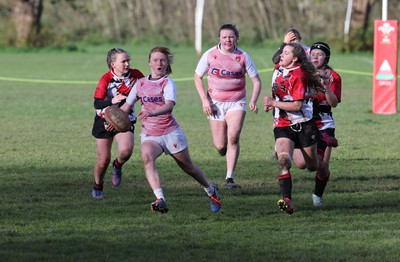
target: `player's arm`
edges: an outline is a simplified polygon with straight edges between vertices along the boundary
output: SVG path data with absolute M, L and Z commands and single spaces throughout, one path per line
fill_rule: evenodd
M 133 106 L 134 105 L 132 105 L 127 102 L 123 104 L 120 108 L 122 110 L 126 113 L 129 113 L 131 110 Z
M 96 98 L 94 100 L 94 108 L 97 109 L 103 109 L 114 104 L 117 104 L 123 100 L 127 97 L 121 94 L 120 94 L 116 96 L 112 99 L 112 100 Z
M 251 99 L 249 105 L 251 111 L 257 113 L 258 111 L 258 109 L 256 104 L 258 100 L 261 90 L 261 80 L 258 74 L 250 78 L 253 84 L 253 90 Z
M 329 105 L 334 108 L 337 106 L 339 101 L 337 97 L 333 91 L 334 87 L 334 83 L 329 84 L 329 78 L 330 80 L 331 76 L 329 72 L 325 73 L 327 74 L 322 74 L 320 80 L 320 82 L 325 91 L 325 93 L 324 91 L 325 97 Z
M 203 77 L 198 75 L 196 72 L 194 75 L 194 80 L 196 88 L 202 102 L 208 102 L 208 100 L 207 93 L 206 93 L 203 81 Z
M 282 110 L 289 111 L 300 111 L 302 107 L 303 101 L 304 100 L 286 101 L 278 101 L 274 99 L 271 97 L 265 96 L 264 99 L 264 111 L 267 107 L 270 111 L 270 109 L 276 107 Z
M 199 61 L 195 70 L 194 78 L 194 82 L 198 93 L 202 102 L 202 107 L 203 113 L 209 116 L 213 113 L 212 111 L 211 104 L 208 98 L 205 86 L 203 82 L 203 78 L 207 73 L 209 67 L 207 59 L 209 51 L 206 51 L 202 56 Z
M 108 86 L 110 82 L 110 78 L 109 73 L 107 73 L 102 76 L 97 85 L 94 95 L 94 108 L 97 109 L 103 109 L 113 104 L 117 104 L 126 98 L 126 96 L 122 95 L 118 95 L 111 100 L 107 99 L 106 95 Z
M 292 32 L 290 31 L 286 33 L 284 37 L 283 42 L 279 48 L 275 53 L 272 58 L 272 60 L 274 64 L 278 64 L 280 60 L 280 55 L 282 54 L 283 50 L 286 45 L 287 44 L 296 40 L 296 35 Z
M 275 52 L 272 58 L 272 61 L 274 64 L 278 64 L 280 61 L 280 55 L 282 54 L 283 50 L 286 45 L 286 43 L 282 43 L 278 50 Z
M 94 108 L 97 109 L 103 109 L 114 104 L 117 104 L 126 99 L 126 96 L 121 94 L 118 95 L 112 98 L 112 100 L 97 98 L 95 96 L 94 101 Z
M 176 88 L 175 83 L 170 78 L 168 82 L 164 88 L 164 92 L 163 97 L 164 95 L 164 101 L 165 101 L 163 105 L 158 107 L 153 110 L 149 111 L 141 111 L 138 116 L 140 120 L 144 120 L 148 117 L 152 117 L 165 114 L 170 113 L 172 112 L 175 105 L 176 97 Z
M 293 76 L 291 81 L 291 85 L 294 87 L 291 91 L 291 95 L 293 100 L 287 101 L 279 101 L 272 98 L 267 99 L 267 101 L 264 100 L 268 106 L 275 108 L 276 107 L 282 110 L 287 111 L 291 111 L 296 112 L 301 110 L 305 96 L 306 85 L 307 85 L 303 77 L 299 76 Z
M 325 95 L 326 99 L 331 107 L 335 108 L 338 104 L 338 99 L 328 84 L 326 87 L 324 85 L 325 89 Z
M 253 112 L 257 113 L 258 111 L 256 104 L 258 100 L 261 90 L 262 83 L 260 78 L 256 67 L 253 61 L 250 56 L 246 53 L 246 71 L 248 74 L 251 80 L 253 85 L 253 89 L 252 94 L 249 105 L 250 110 Z
M 205 115 L 210 116 L 213 112 L 212 110 L 210 100 L 209 102 L 208 98 L 204 85 L 203 81 L 203 77 L 200 76 L 196 73 L 195 72 L 194 79 L 195 85 L 198 93 L 202 102 L 202 108 Z
M 153 117 L 156 116 L 161 115 L 172 112 L 175 105 L 175 102 L 171 100 L 166 100 L 164 105 L 155 109 L 156 110 L 148 111 L 141 111 L 138 115 L 140 120 L 143 120 L 149 117 Z
M 94 100 L 94 108 L 97 109 L 102 109 L 112 105 L 112 104 L 111 100 L 107 100 L 96 98 Z

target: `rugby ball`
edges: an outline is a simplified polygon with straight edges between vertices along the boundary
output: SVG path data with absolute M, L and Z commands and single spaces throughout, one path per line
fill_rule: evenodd
M 126 132 L 131 130 L 131 122 L 128 116 L 124 111 L 117 107 L 113 106 L 108 106 L 104 111 L 104 117 L 107 123 L 112 125 L 115 129 L 116 131 L 121 132 Z

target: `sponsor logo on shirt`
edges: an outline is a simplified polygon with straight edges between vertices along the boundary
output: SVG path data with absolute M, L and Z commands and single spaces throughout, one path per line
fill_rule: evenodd
M 152 97 L 144 96 L 143 95 L 142 100 L 144 103 L 153 102 L 163 102 L 163 98 L 162 96 L 158 97 Z
M 238 72 L 225 70 L 223 69 L 213 68 L 211 71 L 211 72 L 213 75 L 224 76 L 231 76 L 235 77 L 240 76 L 243 74 L 241 73 L 243 72 L 239 71 Z

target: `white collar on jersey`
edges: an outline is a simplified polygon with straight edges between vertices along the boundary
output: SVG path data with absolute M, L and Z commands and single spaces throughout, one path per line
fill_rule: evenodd
M 161 77 L 155 79 L 151 77 L 151 73 L 149 76 L 148 74 L 148 78 L 147 76 L 148 80 L 153 81 L 157 81 L 164 78 L 168 77 L 168 74 L 166 74 Z
M 113 79 L 116 81 L 125 81 L 125 79 L 130 78 L 131 72 L 129 71 L 126 75 L 122 77 L 118 77 L 115 73 L 113 69 L 110 70 L 113 76 Z
M 220 42 L 217 46 L 218 49 L 221 53 L 226 54 L 228 53 L 223 52 L 221 46 Z M 237 46 L 235 45 L 233 50 L 231 50 L 233 51 L 229 53 L 233 53 L 237 50 Z
M 278 68 L 278 71 L 281 73 L 285 74 L 285 75 L 290 72 L 299 68 L 300 68 L 300 64 L 299 66 L 297 66 L 289 68 L 285 68 L 281 66 Z

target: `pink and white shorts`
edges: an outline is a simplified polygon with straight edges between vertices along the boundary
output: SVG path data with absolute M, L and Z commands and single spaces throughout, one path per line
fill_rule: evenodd
M 245 97 L 238 101 L 230 102 L 222 102 L 216 101 L 209 97 L 213 112 L 213 115 L 206 117 L 210 120 L 224 121 L 225 120 L 225 116 L 227 112 L 237 110 L 241 110 L 246 112 L 246 97 Z
M 140 135 L 141 143 L 145 142 L 146 141 L 153 141 L 157 143 L 163 148 L 165 155 L 174 154 L 181 152 L 183 150 L 188 147 L 188 142 L 186 137 L 183 131 L 179 126 L 177 129 L 168 134 L 163 135 L 159 136 L 149 136 L 141 133 Z

